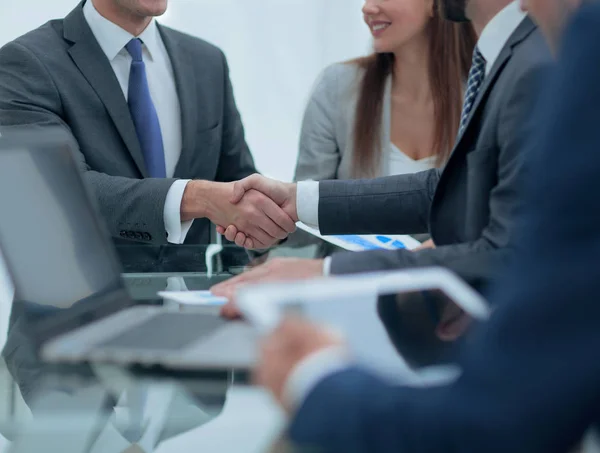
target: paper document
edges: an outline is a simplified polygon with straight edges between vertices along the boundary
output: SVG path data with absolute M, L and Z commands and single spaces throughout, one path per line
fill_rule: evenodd
M 215 296 L 209 291 L 162 291 L 157 294 L 164 299 L 184 305 L 211 306 L 220 306 L 226 304 L 228 300 L 227 298 Z
M 412 250 L 422 245 L 419 241 L 408 235 L 322 235 L 318 230 L 307 225 L 301 222 L 297 222 L 297 227 L 325 241 L 349 251 L 359 251 L 383 249 L 391 250 L 404 249 Z

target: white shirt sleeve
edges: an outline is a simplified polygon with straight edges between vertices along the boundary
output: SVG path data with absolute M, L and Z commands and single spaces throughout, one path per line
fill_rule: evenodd
M 181 204 L 185 189 L 190 180 L 177 180 L 171 186 L 167 194 L 163 214 L 166 233 L 168 242 L 174 244 L 183 244 L 188 233 L 193 223 L 193 220 L 181 222 Z
M 323 267 L 323 276 L 327 277 L 330 276 L 331 272 L 331 263 L 332 259 L 331 256 L 329 256 L 324 258 Z
M 284 386 L 283 393 L 283 397 L 286 402 L 291 408 L 298 408 L 318 383 L 327 377 L 349 367 L 352 362 L 346 348 L 339 346 L 333 346 L 314 353 L 310 355 L 296 365 L 290 374 Z
M 297 195 L 296 200 L 298 217 L 300 221 L 309 226 L 318 229 L 319 225 L 318 209 L 319 207 L 319 181 L 304 181 L 297 183 Z

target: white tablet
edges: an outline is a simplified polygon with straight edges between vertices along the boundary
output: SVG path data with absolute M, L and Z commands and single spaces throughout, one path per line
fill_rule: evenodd
M 437 338 L 435 331 L 442 305 L 449 301 L 454 302 L 473 318 L 483 321 L 489 317 L 490 310 L 484 298 L 454 274 L 442 268 L 428 268 L 396 272 L 342 276 L 305 281 L 256 285 L 240 289 L 237 298 L 238 305 L 245 318 L 266 334 L 276 328 L 285 314 L 291 312 L 335 330 L 343 336 L 356 360 L 360 363 L 387 377 L 407 381 L 408 364 L 421 367 L 413 357 L 429 355 L 429 362 L 433 362 L 450 345 Z M 395 296 L 391 302 L 407 300 L 400 324 L 406 351 L 400 351 L 404 360 L 399 360 L 399 354 L 381 320 L 377 308 L 377 301 L 380 296 Z M 415 294 L 420 297 L 409 297 Z
M 347 299 L 354 299 L 361 296 L 375 297 L 394 294 L 429 291 L 441 293 L 449 300 L 453 302 L 474 318 L 484 320 L 488 318 L 490 311 L 488 304 L 481 295 L 453 273 L 443 268 L 432 267 L 428 268 L 391 272 L 350 275 L 299 281 L 253 285 L 240 288 L 237 298 L 237 304 L 246 319 L 265 332 L 269 332 L 277 326 L 286 310 L 286 306 L 308 306 L 314 303 L 320 304 L 342 302 Z

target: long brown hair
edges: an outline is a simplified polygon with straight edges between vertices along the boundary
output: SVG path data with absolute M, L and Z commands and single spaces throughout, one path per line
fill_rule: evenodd
M 444 164 L 452 150 L 459 126 L 462 106 L 463 88 L 470 69 L 473 50 L 476 43 L 476 35 L 470 23 L 453 23 L 442 18 L 439 9 L 439 4 L 436 0 L 434 15 L 429 24 L 429 80 L 433 94 L 435 129 L 434 149 L 438 150 L 436 163 L 439 167 Z M 376 177 L 381 162 L 382 148 L 380 136 L 385 86 L 388 78 L 393 73 L 395 58 L 392 53 L 379 53 L 351 61 L 350 64 L 357 64 L 363 71 L 356 110 L 354 130 L 354 146 L 352 164 L 352 173 L 354 177 Z

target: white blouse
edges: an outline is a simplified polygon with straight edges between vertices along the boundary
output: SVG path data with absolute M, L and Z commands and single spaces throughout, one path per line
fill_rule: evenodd
M 386 156 L 387 160 L 387 171 L 388 175 L 394 175 L 415 173 L 428 170 L 435 167 L 436 161 L 436 156 L 432 156 L 416 160 L 408 156 L 400 150 L 397 146 L 391 143 L 387 150 Z

